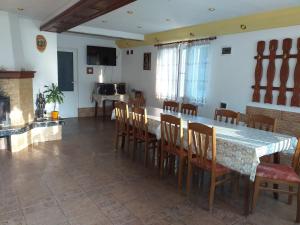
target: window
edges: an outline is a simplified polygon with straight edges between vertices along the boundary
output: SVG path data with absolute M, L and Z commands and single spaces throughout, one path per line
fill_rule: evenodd
M 160 99 L 168 99 L 189 102 L 199 104 L 204 104 L 206 101 L 206 94 L 207 78 L 208 64 L 209 42 L 205 41 L 197 41 L 197 42 L 159 46 L 158 49 L 157 65 L 156 84 L 156 96 Z

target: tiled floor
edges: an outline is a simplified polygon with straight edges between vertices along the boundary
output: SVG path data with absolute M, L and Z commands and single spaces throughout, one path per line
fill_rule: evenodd
M 149 168 L 145 169 L 141 160 L 133 162 L 124 154 L 120 153 L 116 155 L 112 149 L 114 126 L 110 121 L 104 123 L 100 120 L 89 119 L 75 120 L 68 120 L 64 128 L 62 141 L 43 143 L 15 154 L 11 154 L 0 150 L 0 225 L 6 224 L 13 225 L 105 225 L 118 224 L 137 225 L 143 224 L 152 225 L 164 225 L 168 224 L 183 225 L 256 225 L 260 224 L 275 225 L 292 225 L 295 218 L 296 209 L 295 205 L 290 206 L 285 203 L 287 199 L 285 195 L 278 201 L 273 200 L 270 195 L 260 195 L 256 213 L 246 218 L 241 215 L 243 203 L 242 193 L 238 195 L 229 193 L 230 187 L 217 192 L 213 213 L 204 210 L 207 205 L 207 190 L 200 192 L 194 187 L 194 194 L 189 198 L 177 192 L 176 179 L 172 178 L 159 179 L 157 171 Z

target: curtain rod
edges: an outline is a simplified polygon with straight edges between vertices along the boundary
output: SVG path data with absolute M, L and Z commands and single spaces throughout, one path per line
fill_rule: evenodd
M 167 45 L 175 44 L 186 43 L 190 43 L 198 41 L 205 41 L 212 40 L 216 40 L 217 38 L 218 37 L 215 36 L 211 37 L 199 39 L 186 40 L 174 42 L 164 43 L 160 44 L 156 44 L 153 46 L 157 47 Z

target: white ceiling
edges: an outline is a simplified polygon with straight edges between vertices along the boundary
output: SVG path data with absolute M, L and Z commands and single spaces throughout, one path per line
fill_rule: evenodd
M 219 20 L 266 11 L 282 8 L 292 7 L 300 4 L 300 0 L 137 0 L 137 1 L 119 9 L 86 23 L 86 25 L 135 33 L 139 33 L 144 34 L 163 31 L 181 27 L 187 26 Z M 208 8 L 215 8 L 215 12 L 210 12 Z M 132 15 L 128 15 L 127 11 L 133 11 Z M 104 23 L 103 24 L 103 20 L 108 22 Z M 166 19 L 170 19 L 169 23 Z M 143 28 L 138 28 L 139 25 Z
M 0 0 L 0 10 L 6 11 L 19 14 L 23 16 L 30 17 L 30 18 L 38 20 L 43 21 L 64 9 L 69 6 L 76 3 L 78 1 L 72 0 Z M 24 11 L 20 11 L 16 10 L 23 7 Z
M 296 6 L 300 6 L 300 0 L 139 0 L 105 15 L 97 18 L 83 25 L 101 28 L 127 32 L 144 34 L 162 31 L 181 27 L 219 20 L 271 10 Z M 79 0 L 0 0 L 0 10 L 13 12 L 42 21 L 52 17 L 56 14 L 77 1 Z M 215 12 L 210 12 L 208 8 L 215 8 Z M 18 12 L 17 8 L 24 8 L 24 11 Z M 133 11 L 132 15 L 128 15 L 127 11 Z M 171 21 L 166 21 L 168 19 Z

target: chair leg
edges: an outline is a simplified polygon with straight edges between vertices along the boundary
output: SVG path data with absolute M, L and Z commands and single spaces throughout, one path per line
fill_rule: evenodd
M 254 190 L 252 203 L 251 212 L 254 212 L 256 205 L 259 194 L 260 188 L 260 178 L 258 177 L 256 177 L 254 185 Z
M 209 211 L 212 211 L 213 206 L 214 198 L 216 183 L 216 177 L 212 175 L 211 178 L 211 182 L 209 194 Z
M 192 169 L 192 165 L 189 161 L 188 163 L 188 167 L 187 182 L 187 188 L 186 188 L 187 190 L 186 191 L 188 196 L 190 194 L 191 184 L 192 175 L 193 175 Z
M 204 177 L 205 173 L 204 175 L 204 170 L 201 169 L 200 174 L 200 180 L 201 178 L 200 183 L 200 190 L 203 191 L 204 185 Z
M 159 169 L 160 167 L 160 163 L 161 165 L 160 161 L 162 152 L 161 150 L 162 148 L 161 147 L 161 143 L 159 140 L 157 144 L 158 145 L 157 150 L 157 165 Z
M 160 176 L 163 177 L 163 176 L 164 164 L 163 166 L 164 162 L 164 153 L 165 152 L 161 151 L 160 166 Z
M 148 149 L 149 143 L 146 141 L 145 140 L 144 147 L 144 161 L 145 167 L 147 167 L 148 155 Z
M 123 133 L 122 135 L 122 140 L 121 147 L 123 151 L 124 149 L 126 137 Z
M 299 223 L 300 221 L 300 184 L 298 184 L 297 200 L 297 210 L 296 223 Z
M 153 169 L 155 167 L 155 163 L 156 151 L 156 143 L 152 143 L 153 147 L 152 157 L 152 161 Z
M 291 205 L 293 200 L 293 195 L 289 195 L 288 198 L 288 204 Z M 293 192 L 293 186 L 291 185 L 289 185 L 289 191 L 292 192 Z
M 128 154 L 129 154 L 130 140 L 130 134 L 127 134 L 127 144 L 126 149 Z
M 119 135 L 117 131 L 116 130 L 115 141 L 115 151 L 117 151 L 119 146 Z
M 134 145 L 132 153 L 132 159 L 134 162 L 136 153 L 137 146 L 137 142 L 138 142 L 137 138 L 134 138 L 133 141 Z
M 186 159 L 182 157 L 179 157 L 179 164 L 178 179 L 178 188 L 180 193 L 182 191 L 182 187 L 183 181 L 182 183 L 183 178 L 183 174 L 185 163 L 185 161 Z M 175 165 L 175 162 L 174 163 Z

